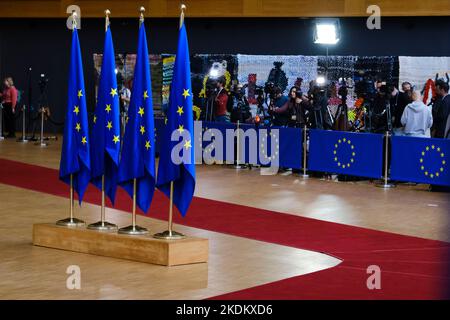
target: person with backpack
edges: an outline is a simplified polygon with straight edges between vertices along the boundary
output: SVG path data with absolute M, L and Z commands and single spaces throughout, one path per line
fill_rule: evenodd
M 15 114 L 15 110 L 18 100 L 18 90 L 14 87 L 14 83 L 12 77 L 6 77 L 4 80 L 4 89 L 0 95 L 2 103 L 4 109 L 5 121 L 5 128 L 8 133 L 7 138 L 15 138 L 15 121 L 16 123 Z

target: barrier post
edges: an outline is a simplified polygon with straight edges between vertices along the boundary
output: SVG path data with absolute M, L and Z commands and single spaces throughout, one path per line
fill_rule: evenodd
M 26 137 L 26 105 L 23 105 L 22 114 L 22 138 L 17 140 L 17 142 L 25 143 L 29 142 L 28 141 Z
M 389 139 L 391 135 L 390 135 L 389 131 L 386 131 L 385 138 L 385 157 L 384 176 L 383 183 L 376 184 L 377 187 L 387 189 L 397 187 L 393 184 L 389 183 L 388 179 L 388 161 L 389 143 Z
M 44 142 L 44 108 L 41 108 L 40 113 L 41 111 L 41 120 L 40 137 L 40 142 L 35 143 L 35 145 L 37 145 L 41 147 L 47 147 L 48 145 L 48 144 Z
M 3 133 L 3 106 L 0 102 L 0 141 L 3 140 L 4 140 Z
M 307 126 L 305 123 L 303 130 L 303 173 L 302 177 L 305 179 L 309 178 L 309 176 L 307 173 L 307 134 L 308 128 L 307 130 Z
M 242 169 L 242 165 L 241 167 L 239 160 L 240 156 L 240 123 L 241 122 L 237 121 L 237 133 L 236 137 L 237 141 L 236 146 L 237 146 L 236 151 L 236 165 L 233 167 L 238 170 Z

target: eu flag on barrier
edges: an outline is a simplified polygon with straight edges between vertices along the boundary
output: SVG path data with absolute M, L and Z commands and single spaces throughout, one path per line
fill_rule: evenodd
M 90 179 L 90 159 L 88 129 L 87 111 L 86 106 L 84 79 L 82 61 L 77 29 L 73 28 L 72 36 L 71 53 L 68 88 L 68 98 L 62 149 L 60 165 L 60 179 L 69 185 L 71 174 L 73 178 L 73 189 L 77 192 L 80 204 Z
M 314 171 L 353 175 L 363 177 L 378 178 L 382 178 L 383 152 L 383 135 L 379 134 L 342 132 L 338 131 L 310 130 L 310 136 L 309 149 L 310 153 L 308 161 L 308 169 Z
M 391 178 L 395 180 L 411 182 L 424 183 L 436 185 L 450 186 L 450 170 L 449 166 L 450 158 L 450 140 L 446 139 L 437 139 L 401 136 L 393 136 L 392 142 Z
M 164 139 L 161 145 L 157 187 L 170 198 L 170 183 L 173 182 L 173 200 L 175 205 L 183 216 L 186 214 L 194 193 L 195 185 L 195 176 L 194 137 L 192 88 L 191 85 L 190 64 L 188 44 L 186 31 L 184 23 L 180 27 L 179 33 L 178 46 L 170 91 L 168 112 L 167 110 L 167 120 L 164 132 Z M 171 156 L 173 148 L 181 142 L 177 141 L 171 141 L 171 135 L 176 130 L 183 139 L 183 154 L 188 154 L 189 161 L 183 161 L 177 164 Z
M 155 165 L 154 122 L 149 59 L 146 35 L 144 23 L 142 22 L 139 29 L 139 34 L 137 54 L 131 98 L 128 113 L 128 119 L 126 124 L 121 156 L 119 167 L 119 183 L 128 193 L 131 197 L 133 194 L 133 180 L 137 179 L 136 201 L 141 210 L 146 213 L 148 210 L 153 197 L 155 185 Z
M 117 185 L 120 145 L 119 100 L 115 70 L 115 59 L 113 43 L 111 32 L 108 26 L 105 35 L 104 50 L 98 90 L 97 103 L 93 121 L 93 128 L 91 132 L 91 178 L 94 185 L 101 189 L 102 181 L 102 175 L 105 175 L 105 191 L 113 204 L 114 202 Z

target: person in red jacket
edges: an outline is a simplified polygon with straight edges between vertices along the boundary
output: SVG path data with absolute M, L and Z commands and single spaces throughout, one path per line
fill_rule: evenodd
M 4 79 L 4 90 L 0 95 L 2 102 L 4 112 L 5 120 L 5 126 L 8 133 L 7 137 L 11 138 L 15 138 L 15 110 L 17 102 L 18 94 L 17 90 L 14 86 L 14 83 L 12 77 L 8 77 Z
M 225 84 L 225 80 L 221 78 L 217 80 L 216 97 L 214 101 L 215 119 L 215 121 L 220 122 L 230 122 L 230 119 L 227 110 L 228 99 L 229 97 L 226 89 L 224 88 Z

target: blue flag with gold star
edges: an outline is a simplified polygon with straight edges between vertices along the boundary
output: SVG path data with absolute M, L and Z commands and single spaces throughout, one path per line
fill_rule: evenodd
M 145 214 L 148 210 L 153 197 L 155 186 L 155 163 L 154 122 L 150 70 L 149 59 L 146 35 L 144 23 L 140 23 L 137 54 L 134 75 L 132 91 L 124 137 L 119 168 L 119 183 L 128 193 L 132 198 L 133 192 L 133 180 L 137 179 L 137 192 L 136 196 L 137 204 Z
M 450 140 L 446 139 L 438 139 L 398 136 L 392 137 L 391 176 L 393 180 L 431 184 L 435 185 L 450 186 L 450 170 L 449 166 L 450 158 Z
M 118 94 L 117 87 L 115 59 L 112 35 L 109 26 L 105 34 L 104 50 L 98 89 L 97 104 L 93 120 L 93 128 L 91 132 L 91 180 L 95 186 L 101 189 L 102 185 L 102 177 L 104 174 L 105 186 L 105 191 L 113 204 L 114 202 L 117 185 L 120 145 L 119 99 Z
M 191 81 L 189 51 L 185 24 L 183 23 L 179 31 L 178 47 L 174 67 L 169 99 L 169 104 L 166 116 L 166 123 L 163 132 L 163 139 L 161 143 L 160 158 L 158 169 L 158 177 L 157 186 L 166 196 L 170 197 L 170 185 L 173 181 L 173 202 L 183 216 L 185 215 L 193 197 L 195 186 L 195 176 L 194 137 L 192 88 Z
M 86 105 L 83 69 L 80 46 L 76 27 L 74 28 L 72 34 L 71 54 L 69 74 L 68 91 L 68 98 L 64 132 L 60 165 L 60 179 L 70 185 L 70 178 L 72 174 L 73 189 L 77 192 L 80 204 L 90 179 L 90 159 L 87 110 Z
M 309 156 L 307 166 L 308 170 L 348 175 L 372 178 L 381 178 L 383 165 L 383 135 L 379 134 L 363 133 L 356 133 L 336 131 L 314 130 L 310 130 Z

